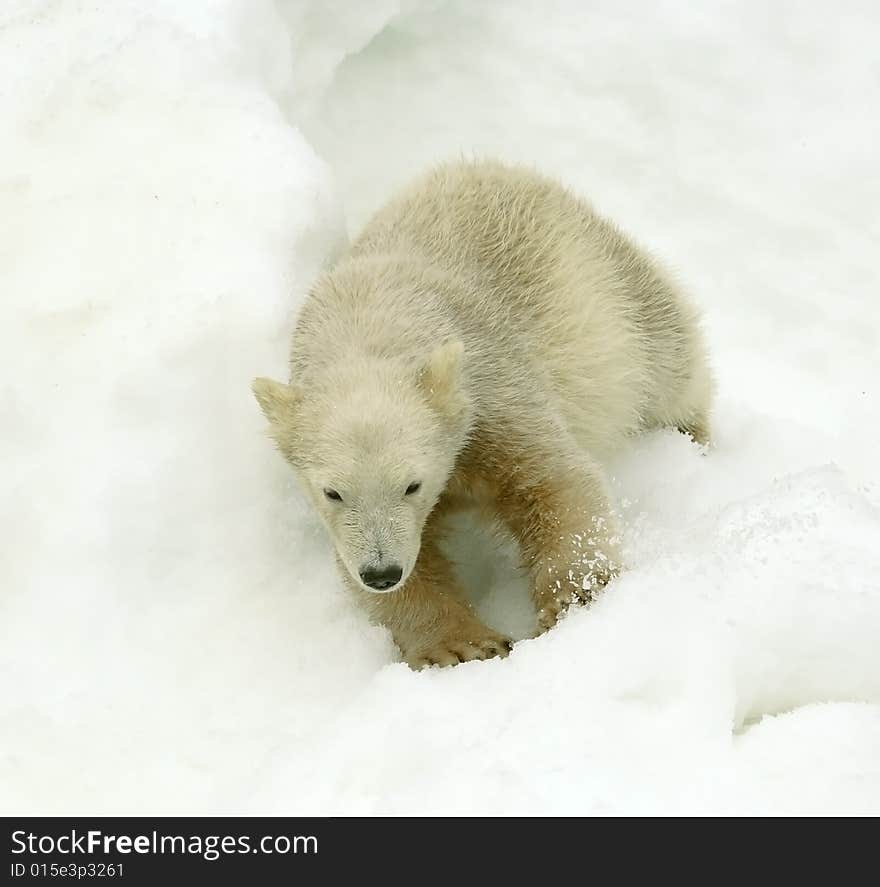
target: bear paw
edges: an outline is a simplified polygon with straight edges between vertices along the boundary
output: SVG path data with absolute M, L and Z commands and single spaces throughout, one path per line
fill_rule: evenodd
M 537 615 L 538 635 L 553 627 L 572 605 L 585 605 L 591 603 L 611 580 L 619 573 L 619 568 L 609 561 L 606 568 L 593 571 L 588 580 L 583 581 L 579 584 L 554 582 L 550 587 L 534 594 L 537 607 Z
M 405 657 L 408 665 L 416 670 L 435 665 L 440 666 L 450 666 L 474 660 L 484 660 L 496 657 L 506 657 L 512 649 L 512 642 L 509 638 L 486 629 L 484 633 L 478 636 L 446 638 L 409 653 Z

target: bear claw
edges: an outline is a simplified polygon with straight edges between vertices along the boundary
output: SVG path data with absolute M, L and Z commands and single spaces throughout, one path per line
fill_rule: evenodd
M 445 641 L 407 657 L 408 664 L 414 669 L 418 670 L 426 667 L 435 666 L 445 667 L 476 660 L 484 660 L 497 657 L 504 658 L 511 652 L 513 644 L 510 639 L 500 635 L 476 640 Z

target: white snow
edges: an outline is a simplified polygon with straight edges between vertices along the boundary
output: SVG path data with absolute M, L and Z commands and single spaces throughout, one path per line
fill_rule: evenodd
M 880 813 L 880 296 L 877 147 L 880 142 L 880 13 L 873 3 L 784 3 L 376 2 L 14 2 L 0 10 L 0 539 L 0 813 Z M 255 374 L 284 376 L 291 317 L 311 278 L 396 185 L 431 162 L 464 153 L 519 159 L 562 178 L 668 262 L 703 306 L 719 383 L 716 448 L 707 455 L 672 431 L 637 440 L 612 466 L 631 568 L 590 611 L 576 611 L 547 636 L 519 643 L 510 659 L 413 674 L 399 662 L 384 630 L 370 626 L 341 590 L 327 540 L 268 441 L 248 384 Z M 465 533 L 456 547 L 479 607 L 496 626 L 525 636 L 531 620 L 509 549 L 487 558 L 486 541 Z

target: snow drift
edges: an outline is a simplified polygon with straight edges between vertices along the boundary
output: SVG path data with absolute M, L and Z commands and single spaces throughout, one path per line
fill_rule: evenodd
M 359 5 L 338 2 L 64 3 L 19 0 L 0 13 L 0 332 L 5 372 L 0 394 L 0 596 L 0 806 L 5 813 L 556 813 L 803 812 L 880 813 L 880 444 L 876 149 L 880 92 L 874 55 L 880 16 L 872 6 L 727 4 L 720 13 L 682 4 L 478 4 L 457 0 Z M 311 278 L 395 185 L 427 164 L 459 153 L 503 156 L 559 176 L 667 260 L 703 306 L 720 385 L 716 447 L 708 456 L 671 431 L 639 439 L 612 466 L 631 568 L 592 610 L 575 612 L 548 636 L 519 643 L 510 659 L 414 674 L 399 663 L 385 631 L 369 626 L 340 589 L 327 541 L 268 442 L 248 385 L 254 374 L 283 376 L 293 312 Z M 530 619 L 510 552 L 462 540 L 457 548 L 478 605 L 497 626 L 526 636 Z

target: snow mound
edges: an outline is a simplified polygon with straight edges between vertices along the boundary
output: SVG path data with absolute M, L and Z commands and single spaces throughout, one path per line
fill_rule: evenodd
M 0 393 L 0 682 L 0 806 L 5 813 L 880 813 L 880 415 L 876 355 L 880 347 L 875 162 L 880 97 L 873 61 L 880 15 L 868 6 L 840 4 L 831 23 L 820 6 L 733 3 L 717 13 L 674 4 L 509 3 L 501 10 L 460 0 L 353 4 L 230 0 L 50 4 L 17 0 L 0 14 L 0 335 L 6 370 Z M 312 278 L 395 185 L 427 164 L 459 153 L 500 155 L 557 174 L 667 258 L 703 306 L 720 385 L 716 445 L 708 454 L 672 431 L 638 439 L 610 465 L 631 567 L 590 610 L 574 612 L 547 636 L 520 642 L 509 659 L 414 674 L 399 663 L 385 631 L 368 625 L 340 588 L 327 540 L 268 442 L 248 385 L 255 374 L 283 376 L 293 312 Z M 491 550 L 468 528 L 454 544 L 477 605 L 491 623 L 526 638 L 532 619 L 510 549 Z

